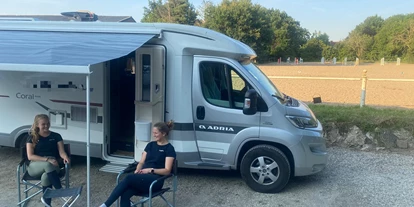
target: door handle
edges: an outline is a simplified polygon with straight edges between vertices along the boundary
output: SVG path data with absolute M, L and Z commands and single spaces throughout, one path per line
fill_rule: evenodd
M 204 120 L 205 116 L 205 110 L 204 106 L 197 106 L 196 114 L 197 118 L 197 119 L 202 120 Z

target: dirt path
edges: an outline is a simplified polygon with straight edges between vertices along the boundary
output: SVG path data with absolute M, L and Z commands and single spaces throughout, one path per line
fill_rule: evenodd
M 403 65 L 399 66 L 391 65 L 381 66 L 377 65 L 351 66 L 320 66 L 314 65 L 308 66 L 295 65 L 291 66 L 260 66 L 261 70 L 270 77 L 277 76 L 277 78 L 270 78 L 280 90 L 286 94 L 304 101 L 311 102 L 314 96 L 320 96 L 323 102 L 347 104 L 359 104 L 361 92 L 361 80 L 328 80 L 306 79 L 294 79 L 286 77 L 293 77 L 297 78 L 304 77 L 320 77 L 361 78 L 362 70 L 367 70 L 368 81 L 366 91 L 366 104 L 378 106 L 393 106 L 409 108 L 414 108 L 414 81 L 410 82 L 406 82 L 373 80 L 368 79 L 394 79 L 400 80 L 407 79 L 414 80 L 414 65 Z

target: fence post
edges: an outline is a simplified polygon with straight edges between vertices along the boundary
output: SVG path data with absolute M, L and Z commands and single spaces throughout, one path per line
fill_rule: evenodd
M 360 107 L 363 107 L 365 104 L 366 91 L 367 77 L 367 70 L 363 70 L 362 79 L 361 95 L 360 102 Z

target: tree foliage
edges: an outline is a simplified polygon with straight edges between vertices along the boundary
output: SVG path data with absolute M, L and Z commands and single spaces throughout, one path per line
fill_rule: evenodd
M 354 30 L 350 32 L 348 37 L 342 42 L 345 46 L 341 49 L 341 53 L 349 57 L 352 56 L 359 57 L 360 59 L 377 61 L 384 57 L 386 59 L 395 61 L 397 57 L 401 57 L 408 62 L 414 62 L 413 48 L 414 44 L 414 14 L 409 14 L 405 15 L 396 15 L 384 20 L 378 16 L 374 16 L 368 17 L 365 21 L 358 25 Z
M 259 60 L 266 60 L 270 57 L 281 57 L 298 56 L 300 47 L 302 44 L 306 43 L 308 33 L 306 29 L 302 28 L 299 23 L 285 13 L 274 9 L 268 9 L 260 5 L 251 3 L 251 0 L 223 0 L 220 4 L 216 5 L 209 3 L 204 10 L 204 21 L 202 26 L 218 31 L 243 42 L 250 46 L 257 52 Z
M 384 21 L 380 16 L 376 15 L 375 16 L 371 16 L 365 19 L 361 24 L 357 25 L 355 29 L 352 31 L 353 33 L 364 34 L 373 37 L 376 35 L 381 28 L 384 22 Z
M 144 8 L 144 15 L 140 22 L 161 22 L 174 23 L 194 25 L 197 19 L 197 14 L 193 5 L 187 0 L 165 0 L 167 1 L 159 0 L 149 0 L 149 6 Z
M 413 56 L 414 36 L 414 14 L 410 14 L 408 15 L 396 15 L 389 18 L 385 20 L 383 25 L 375 37 L 374 51 L 377 53 L 377 58 L 395 59 L 397 57 L 401 57 L 407 61 L 414 62 Z
M 270 27 L 269 17 L 265 15 L 267 9 L 257 4 L 252 4 L 250 0 L 224 0 L 217 6 L 211 4 L 204 10 L 204 22 L 202 26 L 212 29 L 225 34 L 233 38 L 243 42 L 251 47 L 255 50 L 259 57 L 263 59 L 267 57 L 269 53 L 269 44 L 274 36 Z
M 305 29 L 301 27 L 299 22 L 295 20 L 291 17 L 285 12 L 281 12 L 278 10 L 270 9 L 268 11 L 270 18 L 271 24 L 271 28 L 275 36 L 274 37 L 271 42 L 270 55 L 284 58 L 293 56 L 298 58 L 300 55 L 300 49 L 302 45 L 306 43 L 307 39 L 309 39 L 309 32 Z
M 322 57 L 322 53 L 325 47 L 327 47 L 327 46 L 322 40 L 315 38 L 311 38 L 301 49 L 301 57 L 307 61 L 320 61 Z
M 144 7 L 144 16 L 141 22 L 166 22 L 201 26 L 215 30 L 243 42 L 253 48 L 258 55 L 258 60 L 262 62 L 272 59 L 292 57 L 301 57 L 306 61 L 319 61 L 322 56 L 329 60 L 335 57 L 342 59 L 346 57 L 351 61 L 357 57 L 362 60 L 377 61 L 383 57 L 389 60 L 394 60 L 399 57 L 408 62 L 414 62 L 414 14 L 397 15 L 384 19 L 377 15 L 368 17 L 351 31 L 346 39 L 335 43 L 330 40 L 328 34 L 317 31 L 310 34 L 307 29 L 301 27 L 300 22 L 294 19 L 285 12 L 277 9 L 268 9 L 258 4 L 254 4 L 249 0 L 223 0 L 217 5 L 208 0 L 203 0 L 203 4 L 197 12 L 189 0 L 148 0 L 148 7 Z
M 329 45 L 330 44 L 329 37 L 326 33 L 322 33 L 321 31 L 316 32 L 316 31 L 312 34 L 311 38 L 315 38 L 322 41 L 325 45 Z

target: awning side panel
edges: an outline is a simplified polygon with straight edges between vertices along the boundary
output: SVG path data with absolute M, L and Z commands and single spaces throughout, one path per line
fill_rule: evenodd
M 34 72 L 40 72 L 57 73 L 61 73 L 80 74 L 91 74 L 89 66 L 79 66 L 57 65 L 49 65 L 29 64 L 31 65 L 25 64 L 18 64 L 0 63 L 0 72 L 3 71 L 10 71 L 29 72 L 27 71 Z
M 153 34 L 134 34 L 102 33 L 46 32 L 30 31 L 0 31 L 0 63 L 19 64 L 28 65 L 32 64 L 49 65 L 87 66 L 124 56 L 137 49 L 154 36 Z

